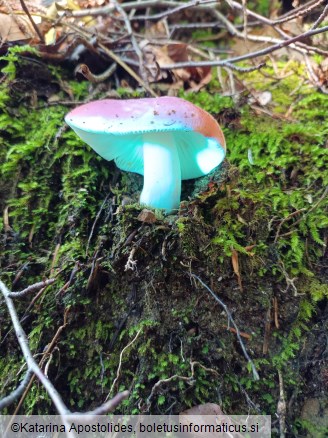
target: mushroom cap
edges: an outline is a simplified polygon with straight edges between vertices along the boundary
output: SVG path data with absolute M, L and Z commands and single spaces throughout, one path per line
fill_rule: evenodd
M 180 161 L 182 179 L 190 179 L 205 175 L 221 163 L 224 159 L 226 147 L 223 133 L 217 122 L 210 114 L 189 102 L 177 97 L 160 97 L 156 98 L 148 98 L 124 100 L 105 99 L 88 103 L 76 108 L 66 115 L 65 120 L 81 138 L 106 160 L 114 160 L 118 167 L 123 170 L 144 174 L 143 157 L 143 147 L 144 135 L 148 133 L 165 132 L 173 134 L 175 144 L 178 150 Z

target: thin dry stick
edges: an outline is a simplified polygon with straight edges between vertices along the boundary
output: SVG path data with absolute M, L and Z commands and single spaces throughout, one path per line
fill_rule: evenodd
M 278 44 L 289 39 L 291 37 L 278 27 L 272 26 L 275 30 L 283 39 L 276 38 L 269 36 L 248 34 L 246 39 L 250 41 L 267 43 Z M 245 34 L 241 32 L 227 19 L 225 15 L 218 11 L 214 10 L 213 13 L 226 27 L 229 33 L 233 36 L 235 36 L 241 39 L 245 39 Z M 310 51 L 323 54 L 328 54 L 328 52 L 322 50 L 312 46 L 309 46 L 301 42 L 297 42 L 289 47 L 293 50 L 303 54 L 308 54 Z M 262 21 L 264 24 L 268 24 L 264 16 Z
M 47 286 L 52 284 L 56 281 L 55 280 L 54 278 L 40 282 L 36 283 L 30 286 L 19 292 L 10 292 L 9 295 L 10 298 L 20 298 L 30 293 L 36 292 L 43 288 L 47 287 Z
M 151 20 L 158 21 L 169 16 L 170 15 L 174 15 L 184 10 L 193 8 L 197 6 L 205 6 L 209 7 L 216 4 L 216 0 L 202 0 L 204 1 L 197 0 L 193 0 L 191 1 L 186 3 L 175 7 L 175 8 L 164 11 L 164 12 L 152 15 L 137 16 L 132 18 L 131 20 L 147 20 L 147 21 Z
M 0 401 L 0 407 L 4 399 L 6 404 L 10 401 L 11 404 L 16 398 L 18 391 L 18 396 L 24 391 L 23 398 L 31 384 L 32 380 L 36 375 L 47 392 L 54 404 L 59 415 L 66 429 L 66 435 L 70 438 L 75 438 L 75 434 L 70 429 L 70 417 L 68 417 L 71 413 L 64 403 L 60 395 L 50 381 L 44 374 L 34 358 L 30 349 L 27 337 L 21 325 L 13 302 L 10 296 L 11 293 L 4 283 L 0 279 L 0 290 L 5 300 L 17 338 L 23 353 L 23 355 L 29 371 L 28 375 L 24 379 L 24 386 L 21 382 L 18 389 Z M 106 413 L 115 408 L 122 400 L 128 396 L 129 392 L 125 391 L 118 394 L 112 399 L 103 404 L 87 414 L 95 415 L 101 415 Z M 67 308 L 64 315 L 64 324 L 58 329 L 56 334 L 51 342 L 48 346 L 47 350 L 40 362 L 43 364 L 47 357 L 47 353 L 51 352 L 61 332 L 67 324 L 67 316 L 70 308 Z M 75 413 L 74 416 L 80 418 L 87 415 L 83 413 Z M 9 428 L 11 423 L 19 408 L 17 408 L 8 427 Z M 29 382 L 25 390 L 27 379 Z M 33 373 L 31 379 L 29 373 Z M 21 405 L 22 399 L 19 405 Z
M 242 0 L 242 6 L 244 26 L 244 35 L 245 41 L 247 38 L 247 31 L 248 21 L 247 4 L 247 0 Z
M 28 17 L 31 23 L 41 42 L 44 44 L 44 38 L 42 34 L 38 28 L 38 27 L 35 23 L 26 5 L 25 4 L 24 0 L 20 0 L 20 1 L 22 8 Z
M 59 327 L 54 337 L 48 346 L 41 359 L 38 365 L 38 366 L 42 369 L 46 359 L 51 353 L 60 334 L 66 326 L 67 324 L 67 317 L 69 312 L 69 308 L 65 309 L 63 325 Z M 35 375 L 33 374 L 30 379 L 22 396 L 15 410 L 14 415 L 17 415 L 22 404 L 32 385 L 35 378 Z
M 161 0 L 144 0 L 140 2 L 138 0 L 136 1 L 122 3 L 121 6 L 124 10 L 128 11 L 132 9 L 140 10 L 141 9 L 147 9 L 152 7 L 161 8 L 172 8 L 181 7 L 181 1 Z M 70 12 L 70 16 L 77 17 L 92 16 L 103 15 L 107 15 L 115 10 L 115 6 L 111 3 L 110 4 L 102 7 L 97 8 L 93 8 L 77 11 Z M 203 9 L 207 6 L 201 6 L 201 2 L 198 1 L 196 5 L 189 6 L 190 9 Z M 214 0 L 208 0 L 208 2 L 213 3 L 216 1 Z M 148 20 L 148 16 L 145 16 L 147 20 Z M 189 3 L 194 3 L 193 1 Z M 206 1 L 203 2 L 207 3 Z M 210 6 L 206 7 L 209 8 Z
M 22 395 L 26 388 L 33 374 L 32 370 L 28 370 L 25 375 L 23 379 L 19 385 L 11 394 L 6 397 L 2 398 L 0 401 L 0 411 L 14 403 L 16 399 L 17 399 Z
M 315 29 L 316 28 L 323 22 L 326 17 L 328 13 L 328 4 L 327 4 L 324 9 L 322 13 L 314 23 L 311 27 L 311 29 Z
M 171 64 L 162 65 L 161 68 L 163 70 L 168 70 L 191 67 L 204 67 L 208 66 L 212 67 L 217 66 L 223 66 L 227 63 L 233 63 L 257 57 L 266 55 L 282 48 L 290 45 L 305 38 L 318 34 L 323 33 L 328 31 L 328 26 L 325 26 L 319 29 L 314 29 L 303 33 L 297 36 L 284 41 L 282 41 L 267 48 L 266 48 L 246 54 L 230 58 L 226 60 L 205 61 L 195 62 L 182 62 Z
M 123 348 L 120 354 L 119 363 L 118 369 L 117 370 L 116 377 L 113 382 L 109 392 L 106 398 L 106 400 L 108 399 L 114 388 L 116 383 L 118 380 L 119 379 L 122 362 L 122 358 L 125 351 L 135 342 L 142 330 L 140 327 L 135 337 Z
M 264 62 L 252 67 L 242 67 L 236 66 L 232 64 L 229 62 L 227 62 L 224 66 L 224 68 L 239 72 L 243 73 L 247 73 L 252 72 L 256 70 L 259 70 L 265 66 L 266 66 L 266 63 Z
M 191 277 L 197 279 L 200 283 L 212 296 L 220 305 L 224 310 L 228 318 L 229 324 L 230 322 L 234 326 L 239 343 L 242 349 L 244 355 L 246 359 L 250 365 L 252 370 L 254 380 L 259 380 L 259 375 L 253 362 L 248 354 L 240 333 L 239 329 L 234 320 L 228 308 L 221 299 L 219 299 L 213 291 L 196 275 L 192 273 L 188 273 Z
M 277 25 L 286 21 L 296 18 L 296 16 L 293 16 L 279 20 L 272 20 L 262 16 L 246 8 L 246 13 L 251 17 L 256 18 L 258 22 L 263 23 L 271 27 L 285 40 L 289 39 L 289 35 L 279 27 Z M 321 49 L 313 46 L 309 46 L 302 42 L 296 42 L 295 47 L 290 47 L 293 49 L 298 51 L 302 53 L 307 53 L 311 51 L 324 55 L 328 55 L 327 51 Z M 234 36 L 235 35 L 239 38 L 243 37 L 242 33 L 238 32 L 237 28 L 218 11 L 212 11 L 218 18 L 220 14 L 221 16 L 220 21 L 225 23 L 230 32 L 233 27 L 235 30 Z M 274 43 L 278 43 L 280 41 L 276 38 L 263 36 L 251 35 L 247 35 L 247 39 L 251 41 L 266 41 Z M 236 2 L 232 2 L 232 6 L 238 9 L 243 10 L 243 6 Z M 305 10 L 303 15 L 300 10 L 299 16 L 309 14 L 312 7 L 310 8 Z M 316 7 L 323 2 L 323 0 L 319 0 L 313 7 Z M 230 26 L 230 30 L 228 24 L 228 22 Z
M 308 15 L 311 11 L 319 6 L 327 0 L 318 0 L 306 8 L 306 5 L 302 5 L 302 8 L 305 8 L 297 11 L 291 11 L 290 14 L 273 20 L 265 17 L 246 8 L 241 4 L 235 1 L 231 1 L 231 6 L 237 9 L 243 10 L 250 16 L 269 25 L 273 26 L 287 22 L 300 17 L 304 15 Z
M 156 93 L 144 82 L 142 78 L 135 73 L 122 59 L 104 45 L 102 43 L 98 43 L 98 46 L 111 58 L 118 64 L 126 70 L 130 75 L 131 76 L 150 94 L 154 97 L 158 97 Z
M 18 341 L 29 370 L 36 375 L 44 387 L 55 406 L 57 411 L 62 418 L 63 423 L 67 427 L 69 427 L 69 423 L 65 420 L 64 416 L 69 414 L 70 412 L 64 403 L 60 395 L 52 384 L 43 373 L 34 359 L 29 346 L 27 337 L 21 325 L 14 305 L 12 300 L 9 296 L 10 292 L 3 282 L 0 279 L 0 290 L 4 297 Z M 73 438 L 74 438 L 74 433 L 68 432 L 67 436 Z
M 117 394 L 111 399 L 100 406 L 91 411 L 88 411 L 82 414 L 80 413 L 72 413 L 69 417 L 70 421 L 81 421 L 81 422 L 85 421 L 89 422 L 90 420 L 91 419 L 86 416 L 94 415 L 104 415 L 112 411 L 125 399 L 129 396 L 129 391 L 127 390 Z M 84 421 L 83 417 L 86 417 Z
M 87 242 L 86 249 L 86 257 L 88 254 L 89 246 L 94 233 L 95 227 L 99 219 L 103 209 L 111 193 L 108 193 L 105 198 L 100 207 L 99 211 L 98 211 L 92 226 L 89 237 Z
M 97 75 L 92 73 L 89 68 L 86 64 L 79 64 L 75 69 L 75 74 L 79 73 L 81 74 L 92 83 L 100 83 L 108 79 L 115 71 L 117 67 L 117 63 L 113 63 L 109 68 L 102 73 Z
M 143 54 L 140 48 L 131 26 L 130 20 L 126 12 L 116 0 L 114 0 L 114 3 L 117 10 L 121 15 L 124 21 L 126 30 L 127 30 L 129 36 L 133 47 L 135 52 L 138 57 L 139 61 L 139 70 L 141 74 L 143 81 L 149 86 L 148 82 L 147 75 L 144 65 L 144 59 Z

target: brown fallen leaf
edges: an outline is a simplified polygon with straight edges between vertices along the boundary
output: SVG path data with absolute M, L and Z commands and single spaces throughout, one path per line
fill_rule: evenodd
M 27 18 L 23 16 L 13 15 L 9 15 L 0 13 L 0 39 L 3 44 L 7 42 L 14 42 L 21 41 L 28 42 L 36 36 L 35 32 Z
M 137 219 L 142 222 L 152 224 L 150 223 L 155 223 L 157 220 L 155 215 L 152 211 L 147 209 L 143 209 L 138 216 Z
M 232 264 L 234 272 L 237 277 L 239 287 L 242 292 L 243 290 L 243 289 L 241 277 L 239 269 L 239 265 L 238 252 L 232 248 Z
M 156 81 L 167 78 L 168 72 L 160 70 L 160 67 L 169 63 L 178 62 L 185 62 L 189 61 L 188 45 L 185 43 L 177 42 L 173 42 L 162 46 L 157 46 L 149 44 L 147 46 L 147 58 L 148 62 L 147 65 L 149 70 L 152 64 L 159 67 L 156 76 Z M 170 72 L 172 78 L 175 84 L 179 84 L 179 90 L 185 84 L 189 87 L 189 91 L 198 91 L 211 80 L 212 76 L 210 67 L 187 67 L 185 68 L 175 69 Z M 154 78 L 150 78 L 150 80 L 154 80 Z

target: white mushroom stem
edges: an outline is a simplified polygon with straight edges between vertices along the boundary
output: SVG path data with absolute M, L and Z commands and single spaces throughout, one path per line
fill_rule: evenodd
M 144 152 L 144 184 L 140 199 L 140 203 L 153 208 L 163 209 L 168 213 L 175 209 L 179 209 L 181 190 L 181 176 L 180 161 L 177 149 L 175 143 L 174 136 L 170 133 L 149 133 L 143 135 L 144 144 L 143 148 Z

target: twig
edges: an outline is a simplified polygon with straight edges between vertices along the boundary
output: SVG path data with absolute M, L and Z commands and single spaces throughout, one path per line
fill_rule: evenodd
M 101 205 L 99 210 L 98 211 L 92 226 L 88 239 L 86 247 L 86 256 L 88 255 L 88 251 L 91 240 L 95 229 L 95 227 L 100 217 L 102 211 L 111 193 L 108 193 L 105 198 Z
M 244 31 L 243 29 L 244 33 L 245 41 L 247 38 L 247 31 L 248 21 L 247 4 L 247 0 L 242 0 L 242 4 L 243 18 L 244 24 L 243 22 Z
M 66 308 L 64 314 L 64 318 L 63 323 L 58 329 L 55 335 L 52 340 L 47 346 L 46 350 L 44 351 L 43 356 L 40 361 L 38 365 L 42 370 L 42 368 L 46 359 L 52 352 L 59 337 L 59 336 L 67 324 L 67 317 L 69 312 L 69 308 Z M 15 414 L 16 416 L 26 396 L 30 389 L 35 378 L 35 375 L 32 375 L 30 380 L 15 410 L 14 416 Z
M 0 411 L 14 403 L 16 399 L 17 399 L 22 395 L 26 388 L 31 378 L 33 373 L 32 371 L 28 369 L 23 379 L 19 385 L 15 390 L 11 392 L 11 394 L 5 397 L 0 400 Z
M 314 2 L 308 2 L 310 3 L 314 3 L 306 7 L 306 5 L 302 5 L 302 9 L 296 11 L 295 8 L 291 13 L 287 15 L 287 14 L 283 16 L 273 20 L 265 17 L 250 10 L 246 8 L 246 11 L 243 5 L 235 1 L 231 1 L 231 6 L 237 9 L 245 10 L 247 14 L 248 15 L 271 26 L 273 26 L 287 22 L 300 17 L 304 15 L 308 15 L 311 11 L 326 1 L 327 0 L 318 0 Z
M 299 35 L 278 43 L 266 48 L 246 54 L 230 58 L 226 60 L 205 61 L 195 62 L 182 62 L 171 64 L 161 65 L 161 69 L 165 70 L 169 70 L 190 67 L 223 66 L 227 63 L 233 63 L 257 57 L 266 55 L 301 40 L 314 35 L 326 32 L 328 31 L 328 26 L 324 26 L 324 27 L 307 31 Z
M 124 10 L 128 11 L 132 9 L 140 10 L 141 9 L 146 9 L 151 7 L 162 8 L 172 8 L 181 7 L 181 1 L 161 0 L 144 0 L 140 2 L 136 1 L 127 2 L 120 5 Z M 111 4 L 101 7 L 97 8 L 93 8 L 76 11 L 71 12 L 68 16 L 79 17 L 92 16 L 103 15 L 107 15 L 115 10 L 115 5 Z M 210 6 L 206 5 L 202 7 L 201 2 L 198 1 L 196 5 L 190 6 L 188 7 L 195 10 L 204 9 L 205 7 L 209 8 Z M 216 3 L 216 1 L 214 0 L 210 3 Z M 210 0 L 206 1 L 204 3 L 208 3 Z M 148 16 L 145 16 L 148 21 Z
M 65 309 L 63 325 L 59 327 L 53 339 L 49 345 L 41 360 L 39 366 L 36 362 L 30 349 L 27 337 L 20 323 L 13 301 L 10 296 L 11 292 L 0 279 L 0 290 L 3 296 L 10 315 L 12 324 L 16 334 L 17 339 L 19 343 L 26 363 L 29 370 L 23 381 L 15 391 L 0 401 L 1 408 L 10 404 L 23 393 L 23 395 L 18 406 L 13 416 L 17 414 L 18 410 L 22 403 L 27 392 L 30 387 L 35 376 L 37 377 L 53 402 L 59 415 L 66 429 L 66 435 L 70 438 L 74 438 L 75 434 L 70 429 L 70 418 L 68 417 L 71 413 L 63 401 L 60 395 L 47 377 L 45 376 L 40 367 L 45 361 L 47 356 L 51 353 L 60 334 L 67 324 L 67 316 L 69 312 L 69 308 Z M 87 413 L 89 415 L 101 415 L 106 413 L 113 409 L 124 399 L 128 396 L 129 392 L 125 391 L 118 394 L 112 399 L 103 404 L 92 411 Z M 82 413 L 75 413 L 73 418 L 81 418 L 86 415 Z M 14 420 L 12 416 L 11 422 Z M 7 428 L 10 428 L 10 423 Z
M 152 20 L 157 21 L 162 20 L 162 19 L 171 15 L 174 15 L 184 10 L 193 8 L 197 6 L 205 6 L 205 5 L 209 7 L 212 3 L 214 6 L 217 2 L 214 0 L 192 0 L 176 7 L 160 13 L 152 15 L 137 16 L 132 18 L 131 20 L 145 20 L 149 21 Z
M 247 14 L 252 17 L 256 19 L 260 22 L 272 27 L 281 37 L 285 40 L 289 39 L 289 35 L 280 28 L 276 26 L 278 25 L 302 15 L 306 15 L 315 7 L 316 7 L 325 1 L 321 0 L 316 2 L 316 4 L 310 6 L 310 8 L 303 11 L 299 11 L 299 14 L 280 19 L 272 20 L 262 16 L 248 9 L 246 9 Z M 327 55 L 327 51 L 322 50 L 316 47 L 309 46 L 301 42 L 297 42 L 295 46 L 291 48 L 298 51 L 302 53 L 307 53 L 311 51 L 325 55 Z M 277 43 L 279 42 L 276 38 L 272 38 L 264 36 L 247 35 L 247 39 L 251 41 L 265 41 L 265 40 Z M 224 20 L 230 24 L 230 28 L 233 26 L 236 32 L 235 35 L 241 38 L 245 37 L 243 33 L 238 32 L 236 27 L 228 20 L 221 14 L 217 11 L 212 11 L 217 17 L 222 16 L 220 21 L 224 22 Z M 243 10 L 243 6 L 237 2 L 231 2 L 232 6 L 238 9 Z M 231 33 L 231 30 L 225 22 L 225 24 Z
M 67 428 L 69 426 L 68 422 L 63 417 L 71 413 L 64 403 L 60 395 L 52 384 L 43 373 L 34 359 L 29 346 L 27 337 L 21 325 L 14 305 L 12 300 L 9 296 L 10 292 L 3 282 L 0 279 L 0 290 L 4 297 L 16 335 L 29 370 L 35 374 L 38 378 L 46 390 L 49 396 L 53 402 L 59 415 L 63 418 L 63 422 Z M 68 432 L 68 436 L 72 438 L 74 437 L 74 433 Z
M 75 69 L 75 74 L 79 73 L 81 74 L 92 83 L 100 83 L 108 79 L 115 71 L 117 67 L 117 63 L 113 63 L 109 68 L 102 73 L 97 75 L 92 73 L 89 68 L 86 64 L 79 64 Z
M 72 420 L 76 421 L 76 419 L 81 420 L 81 417 L 85 416 L 96 415 L 104 415 L 108 413 L 113 411 L 121 402 L 129 396 L 129 391 L 127 390 L 117 394 L 111 399 L 100 406 L 91 411 L 86 412 L 82 414 L 80 413 L 74 413 L 70 415 L 70 420 Z M 91 419 L 87 419 L 88 422 Z
M 156 93 L 143 81 L 143 79 L 138 76 L 124 61 L 111 50 L 107 48 L 104 44 L 98 42 L 98 46 L 111 58 L 118 64 L 123 68 L 145 89 L 148 93 L 154 97 L 158 97 Z
M 236 66 L 229 62 L 228 62 L 223 66 L 226 68 L 235 71 L 243 73 L 247 73 L 252 72 L 256 70 L 259 70 L 265 66 L 266 66 L 266 63 L 264 62 L 252 67 L 242 67 Z
M 106 401 L 112 392 L 119 378 L 122 364 L 122 358 L 125 351 L 135 342 L 142 330 L 142 328 L 140 328 L 137 333 L 135 337 L 123 348 L 120 354 L 119 363 L 119 365 L 117 369 L 116 377 L 113 382 L 111 386 L 110 390 L 106 398 Z
M 132 45 L 137 56 L 138 56 L 139 62 L 139 70 L 141 74 L 142 78 L 147 85 L 149 85 L 148 82 L 146 71 L 144 67 L 144 57 L 136 38 L 133 32 L 131 25 L 130 20 L 127 14 L 120 4 L 116 1 L 118 0 L 113 0 L 116 8 L 123 18 L 125 25 L 125 27 L 131 40 Z
M 46 287 L 55 282 L 55 279 L 53 278 L 40 282 L 36 283 L 30 286 L 19 292 L 9 292 L 9 295 L 7 295 L 11 298 L 19 298 L 23 297 L 28 294 L 31 293 L 38 291 L 41 289 Z
M 324 9 L 320 16 L 318 18 L 313 24 L 311 27 L 311 31 L 313 29 L 315 29 L 323 22 L 326 17 L 328 13 L 328 4 L 327 4 Z
M 25 4 L 24 0 L 20 0 L 20 1 L 22 8 L 28 17 L 30 21 L 32 26 L 37 34 L 40 40 L 43 44 L 45 43 L 44 38 L 38 27 L 34 21 L 26 5 Z
M 197 279 L 200 283 L 212 296 L 220 305 L 224 310 L 227 315 L 228 319 L 228 321 L 232 324 L 236 331 L 236 334 L 244 355 L 246 359 L 250 365 L 252 370 L 254 380 L 259 380 L 259 375 L 253 362 L 248 354 L 240 333 L 239 329 L 234 320 L 229 310 L 222 300 L 218 298 L 214 292 L 196 275 L 192 273 L 188 273 L 192 278 Z
M 280 325 L 279 327 L 278 312 L 278 301 L 277 297 L 274 297 L 273 300 L 274 319 L 275 328 L 278 329 L 279 329 Z

